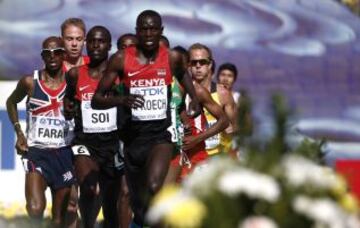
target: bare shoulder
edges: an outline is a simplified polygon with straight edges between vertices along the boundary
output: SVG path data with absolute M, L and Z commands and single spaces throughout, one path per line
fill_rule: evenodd
M 70 69 L 67 73 L 67 77 L 69 77 L 71 79 L 77 78 L 79 70 L 79 66 L 75 67 L 74 67 Z
M 18 87 L 20 87 L 22 89 L 26 89 L 26 91 L 32 90 L 34 82 L 34 80 L 33 75 L 26 75 L 20 79 L 18 83 Z
M 203 86 L 196 82 L 194 82 L 194 86 L 196 93 L 196 95 L 200 101 L 203 101 L 208 99 L 212 96 L 211 95 L 207 89 Z
M 109 68 L 112 70 L 118 71 L 123 69 L 124 64 L 125 54 L 124 50 L 118 50 L 118 51 L 111 55 L 108 64 Z

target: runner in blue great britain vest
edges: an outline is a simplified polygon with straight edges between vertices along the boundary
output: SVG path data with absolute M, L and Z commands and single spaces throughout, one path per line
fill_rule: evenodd
M 18 83 L 16 88 L 7 100 L 7 109 L 10 119 L 14 126 L 17 137 L 16 147 L 18 154 L 22 155 L 22 160 L 26 174 L 25 181 L 26 209 L 33 222 L 41 222 L 46 204 L 45 189 L 50 186 L 52 197 L 52 221 L 56 227 L 66 227 L 66 213 L 64 213 L 63 208 L 67 208 L 71 188 L 75 182 L 72 161 L 72 155 L 70 144 L 73 134 L 73 127 L 71 122 L 65 120 L 62 110 L 63 108 L 63 99 L 65 92 L 66 86 L 64 73 L 62 69 L 62 64 L 64 56 L 64 46 L 62 40 L 57 37 L 49 37 L 43 42 L 41 55 L 45 65 L 45 69 L 37 71 L 32 75 L 23 77 Z M 18 118 L 17 103 L 27 96 L 26 108 L 27 112 L 27 120 L 26 137 L 21 128 Z M 34 227 L 40 227 L 40 224 L 34 224 Z

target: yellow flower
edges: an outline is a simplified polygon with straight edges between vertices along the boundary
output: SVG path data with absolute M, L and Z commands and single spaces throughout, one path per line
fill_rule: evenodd
M 202 220 L 204 217 L 206 213 L 206 209 L 204 205 L 198 200 L 194 198 L 188 198 L 181 202 L 180 202 L 173 207 L 164 217 L 164 223 L 168 225 L 170 225 L 170 227 L 183 228 L 195 228 L 200 227 Z
M 331 191 L 336 197 L 340 197 L 340 198 L 345 194 L 347 193 L 347 183 L 344 177 L 338 174 L 336 174 L 336 180 L 334 185 L 332 186 Z
M 195 228 L 200 227 L 202 220 L 206 213 L 206 208 L 200 201 L 193 197 L 181 191 L 179 187 L 174 185 L 168 185 L 163 187 L 157 195 L 153 199 L 152 204 L 149 211 L 147 215 L 149 222 L 154 224 L 163 223 L 169 227 L 184 228 L 182 227 L 191 228 Z
M 340 199 L 340 205 L 346 210 L 351 213 L 358 213 L 359 211 L 359 206 L 358 202 L 356 198 L 353 194 L 347 193 Z
M 168 200 L 175 196 L 179 191 L 179 187 L 175 186 L 177 185 L 172 185 L 171 184 L 164 186 L 157 195 L 153 198 L 152 205 L 156 205 L 163 202 Z

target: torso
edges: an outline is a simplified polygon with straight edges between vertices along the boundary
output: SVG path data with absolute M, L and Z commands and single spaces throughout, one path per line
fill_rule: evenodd
M 39 76 L 38 71 L 35 71 L 32 91 L 32 95 L 28 97 L 27 104 L 27 137 L 28 145 L 41 148 L 57 148 L 69 145 L 73 137 L 73 127 L 71 121 L 66 121 L 62 113 L 63 107 L 63 99 L 65 94 L 66 84 L 64 80 L 59 87 L 55 89 L 52 89 L 45 85 L 45 82 Z
M 225 132 L 221 132 L 209 138 L 205 141 L 206 145 L 206 150 L 210 156 L 218 153 L 222 151 L 223 150 L 227 151 L 226 150 L 231 148 L 231 137 L 227 134 Z M 210 91 L 212 99 L 218 104 L 221 106 L 220 99 L 217 89 L 216 83 L 212 82 Z M 204 112 L 206 117 L 207 123 L 207 128 L 209 128 L 217 122 L 217 119 L 212 115 L 204 108 Z
M 117 130 L 117 108 L 115 107 L 109 109 L 103 110 L 95 110 L 91 108 L 91 100 L 94 94 L 100 79 L 95 79 L 89 76 L 89 68 L 87 64 L 82 66 L 78 67 L 78 76 L 76 88 L 75 99 L 78 105 L 77 111 L 78 115 L 75 116 L 75 122 L 76 142 L 80 139 L 94 141 L 95 138 L 99 140 L 105 140 L 112 139 L 116 135 L 115 131 Z M 108 132 L 112 136 L 106 136 Z
M 124 65 L 124 78 L 125 91 L 126 93 L 143 95 L 145 100 L 144 107 L 135 109 L 127 110 L 131 115 L 131 122 L 130 129 L 132 132 L 143 133 L 148 133 L 166 130 L 171 122 L 170 111 L 171 89 L 172 75 L 170 66 L 168 49 L 160 45 L 158 55 L 153 63 L 145 64 L 140 64 L 138 61 L 136 47 L 132 47 L 126 48 L 124 52 L 125 56 Z

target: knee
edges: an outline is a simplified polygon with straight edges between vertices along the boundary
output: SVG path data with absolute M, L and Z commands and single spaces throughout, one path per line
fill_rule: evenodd
M 152 195 L 156 194 L 160 189 L 162 185 L 162 183 L 157 179 L 155 178 L 149 181 L 149 190 Z
M 93 184 L 85 183 L 81 185 L 80 186 L 80 195 L 88 198 L 97 197 L 99 194 L 99 186 L 97 184 Z
M 34 202 L 29 202 L 31 203 L 27 203 L 26 208 L 28 213 L 30 217 L 39 218 L 37 217 L 42 217 L 45 209 L 45 203 L 38 202 L 40 203 Z

